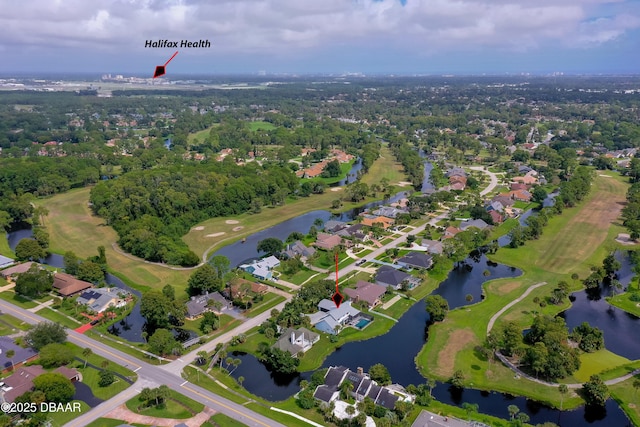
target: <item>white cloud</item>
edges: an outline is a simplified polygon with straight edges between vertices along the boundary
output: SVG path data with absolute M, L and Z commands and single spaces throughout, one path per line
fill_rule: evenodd
M 145 39 L 210 39 L 216 52 L 253 52 L 270 51 L 290 54 L 316 47 L 347 46 L 365 46 L 375 39 L 395 48 L 411 49 L 419 47 L 421 51 L 434 52 L 483 48 L 515 50 L 520 51 L 551 43 L 569 46 L 588 46 L 610 42 L 629 31 L 640 27 L 640 20 L 630 1 L 590 0 L 538 0 L 531 2 L 516 0 L 408 0 L 404 7 L 399 0 L 325 0 L 317 1 L 295 0 L 225 0 L 217 1 L 175 0 L 58 0 L 32 0 L 28 1 L 0 0 L 0 47 L 12 48 L 27 45 L 49 48 L 70 46 L 141 50 Z M 616 3 L 616 15 L 605 17 L 596 14 L 610 3 Z

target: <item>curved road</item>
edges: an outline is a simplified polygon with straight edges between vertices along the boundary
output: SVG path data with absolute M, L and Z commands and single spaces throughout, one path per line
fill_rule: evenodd
M 490 171 L 481 166 L 473 166 L 469 169 L 476 171 L 480 171 L 490 176 L 490 184 L 485 189 L 480 192 L 480 196 L 484 196 L 494 190 L 497 186 L 499 182 L 498 178 L 496 173 Z
M 81 427 L 104 415 L 134 396 L 144 387 L 156 387 L 163 384 L 217 411 L 225 414 L 251 427 L 285 427 L 279 423 L 203 388 L 184 380 L 180 375 L 181 369 L 176 367 L 169 371 L 158 366 L 151 365 L 125 353 L 107 346 L 101 342 L 85 336 L 72 330 L 67 330 L 68 341 L 84 348 L 90 348 L 95 353 L 108 359 L 137 373 L 138 381 L 126 390 L 78 417 L 66 425 L 74 427 Z M 24 309 L 15 306 L 3 300 L 0 300 L 0 310 L 30 324 L 35 324 L 48 320 Z

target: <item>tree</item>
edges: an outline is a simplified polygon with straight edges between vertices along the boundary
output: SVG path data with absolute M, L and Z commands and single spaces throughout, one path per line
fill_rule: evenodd
M 19 241 L 15 248 L 15 253 L 17 261 L 37 261 L 44 258 L 48 255 L 47 251 L 39 245 L 37 241 L 29 238 L 24 238 Z
M 347 405 L 345 408 L 345 412 L 348 416 L 349 414 L 349 418 L 353 417 L 354 413 L 355 415 L 356 408 L 352 405 Z
M 608 388 L 606 385 L 598 375 L 592 375 L 589 381 L 583 384 L 582 390 L 583 392 L 583 397 L 587 405 L 592 406 L 598 406 L 605 407 L 606 402 L 610 395 Z
M 221 276 L 219 276 L 215 268 L 209 264 L 204 264 L 192 273 L 188 280 L 188 290 L 189 295 L 200 295 L 206 292 L 213 292 L 222 290 L 224 284 Z
M 38 324 L 28 331 L 25 337 L 25 341 L 36 350 L 39 350 L 46 345 L 52 343 L 58 343 L 62 344 L 66 341 L 67 335 L 64 328 L 61 324 L 46 321 Z
M 205 351 L 199 351 L 197 354 L 198 362 L 201 365 L 207 364 L 206 363 L 208 356 L 207 352 Z
M 82 261 L 79 265 L 77 269 L 77 276 L 80 280 L 84 280 L 93 283 L 97 283 L 104 279 L 104 272 L 101 266 L 95 262 L 89 261 Z
M 64 255 L 63 259 L 65 272 L 74 276 L 77 274 L 79 263 L 79 259 L 73 251 L 67 251 Z
M 344 380 L 340 385 L 340 395 L 343 400 L 347 400 L 349 397 L 354 388 L 354 383 L 349 380 Z
M 341 175 L 341 167 L 340 162 L 336 159 L 333 160 L 327 163 L 321 175 L 322 177 L 327 178 L 337 177 Z
M 150 291 L 144 293 L 141 298 L 140 309 L 141 314 L 146 318 L 147 324 L 147 328 L 150 330 L 161 327 L 167 327 L 172 319 L 174 324 L 181 324 L 184 320 L 184 306 L 176 301 L 170 301 L 163 293 L 156 291 Z
M 243 381 L 244 383 L 245 377 L 243 376 L 239 376 L 237 379 L 238 382 L 241 387 L 242 387 Z
M 514 420 L 519 411 L 520 411 L 518 406 L 514 405 L 509 405 L 507 409 L 511 420 Z
M 465 376 L 462 370 L 456 370 L 450 380 L 451 385 L 456 388 L 460 389 L 464 387 L 464 384 Z
M 389 372 L 387 368 L 382 364 L 378 363 L 379 364 L 375 364 L 369 368 L 369 376 L 380 385 L 387 385 L 391 384 L 391 377 Z
M 199 328 L 205 335 L 219 328 L 219 317 L 215 313 L 211 312 L 205 312 L 200 322 Z
M 532 201 L 536 202 L 537 203 L 541 203 L 546 199 L 547 195 L 547 193 L 545 189 L 541 186 L 537 186 L 533 189 L 532 194 Z
M 466 402 L 465 401 L 462 405 L 462 409 L 467 413 L 467 417 L 470 421 L 471 417 L 471 414 L 476 413 L 478 412 L 479 406 L 478 404 L 473 404 Z
M 39 351 L 39 363 L 46 368 L 58 367 L 64 365 L 66 365 L 73 361 L 74 357 L 73 352 L 68 347 L 63 344 L 55 343 L 51 343 L 42 347 Z
M 284 245 L 282 241 L 276 238 L 267 238 L 258 242 L 257 247 L 257 252 L 264 252 L 268 255 L 274 255 L 279 253 L 283 250 Z
M 296 372 L 298 366 L 301 361 L 297 358 L 293 357 L 289 352 L 281 350 L 277 348 L 268 348 L 263 354 L 261 360 L 275 371 L 286 374 Z
M 221 278 L 230 271 L 230 262 L 228 258 L 224 256 L 220 255 L 216 255 L 210 259 L 209 264 L 213 267 L 217 274 L 217 277 Z
M 52 272 L 40 268 L 37 264 L 33 264 L 28 270 L 17 277 L 15 287 L 14 289 L 16 293 L 32 298 L 38 297 L 52 290 L 52 285 L 54 280 Z
M 49 247 L 50 237 L 48 233 L 44 228 L 40 227 L 35 227 L 32 229 L 33 237 L 36 241 L 42 248 L 46 250 Z
M 561 403 L 560 410 L 562 411 L 563 404 L 563 400 L 565 395 L 568 394 L 568 388 L 566 384 L 560 384 L 558 390 L 561 396 Z
M 88 360 L 88 359 L 93 353 L 92 349 L 88 347 L 83 349 L 82 354 L 85 360 L 84 361 L 84 368 L 86 368 Z
M 3 210 L 0 210 L 0 231 L 6 231 L 9 227 L 13 221 L 9 213 Z
M 15 355 L 15 351 L 12 349 L 11 349 L 6 352 L 6 357 L 10 360 L 11 364 L 11 369 L 13 372 L 14 367 L 13 360 L 12 360 Z
M 426 310 L 429 314 L 432 322 L 443 321 L 449 309 L 448 303 L 442 296 L 438 295 L 430 295 L 425 298 Z
M 154 353 L 162 356 L 171 354 L 175 348 L 179 348 L 180 344 L 176 340 L 173 335 L 170 331 L 166 329 L 161 328 L 156 330 L 154 334 L 149 338 L 149 343 L 148 343 L 150 351 Z
M 47 401 L 59 403 L 65 403 L 70 401 L 75 393 L 75 388 L 70 380 L 61 374 L 57 373 L 45 373 L 33 378 L 34 390 L 43 391 Z
M 621 269 L 621 264 L 615 257 L 615 253 L 611 253 L 603 260 L 603 266 L 606 276 L 610 278 L 613 277 L 617 270 Z
M 170 301 L 175 301 L 175 291 L 174 287 L 169 284 L 166 284 L 162 289 L 162 294 Z
M 296 241 L 304 239 L 304 234 L 300 232 L 295 231 L 291 233 L 290 233 L 286 240 L 286 243 L 292 243 Z
M 571 338 L 578 343 L 580 349 L 586 352 L 594 352 L 604 347 L 604 338 L 602 330 L 596 327 L 591 327 L 587 322 L 583 322 L 582 324 L 574 328 Z
M 101 387 L 106 387 L 110 385 L 115 382 L 115 376 L 112 371 L 107 370 L 103 370 L 99 372 L 99 380 L 98 385 Z

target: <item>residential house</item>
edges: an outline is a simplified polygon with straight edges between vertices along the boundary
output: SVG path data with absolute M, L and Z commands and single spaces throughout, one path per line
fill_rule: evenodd
M 128 292 L 119 288 L 95 288 L 86 290 L 80 294 L 76 301 L 79 304 L 85 305 L 92 311 L 96 313 L 102 313 L 110 307 L 118 308 L 126 306 L 127 300 Z
M 522 183 L 515 183 L 515 182 L 510 184 L 510 189 L 511 191 L 524 190 L 528 190 L 530 186 L 526 184 Z
M 286 249 L 283 253 L 289 258 L 294 258 L 297 256 L 304 258 L 308 258 L 315 254 L 316 250 L 312 247 L 308 247 L 298 240 L 296 242 L 288 244 Z
M 264 280 L 268 280 L 272 279 L 273 275 L 272 270 L 276 267 L 280 265 L 280 261 L 274 256 L 270 256 L 262 259 L 255 260 L 248 264 L 241 264 L 238 268 L 249 273 L 258 278 Z
M 433 240 L 426 239 L 422 239 L 421 246 L 426 247 L 428 252 L 432 254 L 441 254 L 443 251 L 443 246 L 442 242 Z
M 486 209 L 489 212 L 493 211 L 502 212 L 504 211 L 504 206 L 498 201 L 492 201 L 487 204 Z
M 11 279 L 15 280 L 18 275 L 23 273 L 29 270 L 34 263 L 35 262 L 27 262 L 18 264 L 0 271 L 0 275 L 6 279 Z
M 445 234 L 444 232 L 443 238 L 448 239 L 446 238 L 451 238 L 463 231 L 456 227 L 450 226 L 445 229 Z
M 315 244 L 316 248 L 321 249 L 328 251 L 332 250 L 335 247 L 341 244 L 346 244 L 346 241 L 340 236 L 334 234 L 318 233 Z
M 413 288 L 420 283 L 420 279 L 397 269 L 391 266 L 385 265 L 379 268 L 375 276 L 376 284 L 398 290 L 404 285 L 409 288 Z
M 491 210 L 488 212 L 491 217 L 494 224 L 499 224 L 503 222 L 504 220 L 504 218 L 502 214 L 498 211 L 494 210 Z
M 15 401 L 15 399 L 25 393 L 34 389 L 33 379 L 38 376 L 46 372 L 40 365 L 33 365 L 31 366 L 23 366 L 19 368 L 10 376 L 3 380 L 4 384 L 2 388 L 2 401 L 11 403 Z
M 499 195 L 492 198 L 492 202 L 498 202 L 504 207 L 502 208 L 507 208 L 513 206 L 515 202 L 514 201 L 514 200 L 507 195 Z
M 405 391 L 403 387 L 398 385 L 386 386 L 380 386 L 365 373 L 359 368 L 354 372 L 343 366 L 332 366 L 326 372 L 323 384 L 317 387 L 314 393 L 314 397 L 322 402 L 320 404 L 327 404 L 339 398 L 339 392 L 341 384 L 345 381 L 351 382 L 353 387 L 350 393 L 353 398 L 357 401 L 362 401 L 366 398 L 370 398 L 376 405 L 382 406 L 390 410 L 394 409 L 395 405 L 398 400 L 412 402 L 414 397 Z
M 324 231 L 327 233 L 335 233 L 349 226 L 346 222 L 345 222 L 333 220 L 328 220 L 324 225 Z
M 384 206 L 372 212 L 373 215 L 385 217 L 389 218 L 394 219 L 400 214 L 405 213 L 407 213 L 407 211 L 403 209 L 400 209 L 393 207 Z
M 369 239 L 369 235 L 364 232 L 364 225 L 359 223 L 360 224 L 355 224 L 341 230 L 339 230 L 336 234 L 342 237 L 354 239 L 360 241 L 365 241 Z
M 230 302 L 223 297 L 219 292 L 213 292 L 198 296 L 192 296 L 186 305 L 186 311 L 187 309 L 186 317 L 191 320 L 198 318 L 208 311 L 216 311 L 215 307 L 208 301 L 216 301 L 220 305 L 219 311 L 221 312 L 231 307 Z
M 241 298 L 245 296 L 247 290 L 256 294 L 265 294 L 269 291 L 269 287 L 263 284 L 241 278 L 235 278 L 229 282 L 229 286 L 223 291 L 224 295 L 233 300 L 237 298 Z
M 476 220 L 472 220 L 462 221 L 459 228 L 463 231 L 465 231 L 470 228 L 474 227 L 483 230 L 490 226 L 484 220 L 480 219 L 474 219 Z
M 529 191 L 523 190 L 518 190 L 514 191 L 510 191 L 507 195 L 514 200 L 519 201 L 529 201 L 532 199 L 532 195 Z
M 309 315 L 310 323 L 317 329 L 329 334 L 335 335 L 343 328 L 345 324 L 360 314 L 360 311 L 352 307 L 350 301 L 343 302 L 340 307 L 336 307 L 335 303 L 331 300 L 327 299 L 323 299 L 318 305 L 319 312 Z
M 363 215 L 361 223 L 362 225 L 372 227 L 376 224 L 380 226 L 384 229 L 386 229 L 393 225 L 395 221 L 393 219 L 382 216 Z
M 412 268 L 422 269 L 426 269 L 430 268 L 433 264 L 433 260 L 432 256 L 425 253 L 426 252 L 414 251 L 416 252 L 411 252 L 396 261 L 397 264 L 403 267 Z
M 38 353 L 30 347 L 24 348 L 16 344 L 13 339 L 2 335 L 0 338 L 0 369 L 2 373 L 9 372 L 12 368 L 15 369 L 28 362 L 32 361 L 38 357 Z M 14 350 L 14 356 L 8 359 L 7 354 L 9 350 Z
M 445 174 L 446 178 L 450 178 L 454 176 L 466 177 L 467 175 L 466 171 L 462 168 L 458 167 L 456 167 L 449 169 Z
M 62 296 L 67 297 L 77 294 L 83 291 L 92 287 L 93 285 L 88 282 L 80 280 L 71 275 L 64 273 L 55 273 L 54 276 L 53 288 Z
M 297 329 L 289 328 L 285 329 L 273 347 L 280 349 L 280 350 L 289 352 L 294 357 L 309 350 L 313 345 L 319 341 L 320 335 L 302 327 Z
M 355 289 L 349 288 L 344 289 L 343 292 L 355 302 L 365 301 L 370 309 L 381 303 L 381 298 L 385 293 L 387 289 L 386 287 L 361 280 L 357 282 Z
M 14 259 L 13 259 L 0 255 L 0 269 L 4 269 L 3 268 L 9 267 L 14 264 Z
M 538 181 L 537 177 L 531 172 L 529 172 L 523 176 L 519 176 L 512 179 L 514 182 L 521 183 L 528 185 L 532 185 L 537 183 Z
M 56 373 L 61 374 L 72 382 L 75 382 L 80 380 L 80 374 L 76 369 L 68 368 L 66 366 L 63 366 L 59 367 L 52 372 Z

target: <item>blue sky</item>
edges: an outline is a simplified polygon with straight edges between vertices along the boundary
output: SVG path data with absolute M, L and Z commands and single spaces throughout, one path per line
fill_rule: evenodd
M 345 72 L 414 74 L 451 73 L 460 74 L 543 73 L 556 72 L 587 74 L 640 72 L 640 0 L 404 0 L 91 0 L 29 0 L 21 2 L 0 0 L 0 73 L 25 72 L 97 72 L 150 73 L 169 58 L 175 49 L 144 49 L 146 39 L 194 40 L 207 39 L 213 44 L 210 49 L 183 49 L 167 68 L 168 74 L 203 73 L 340 73 Z

